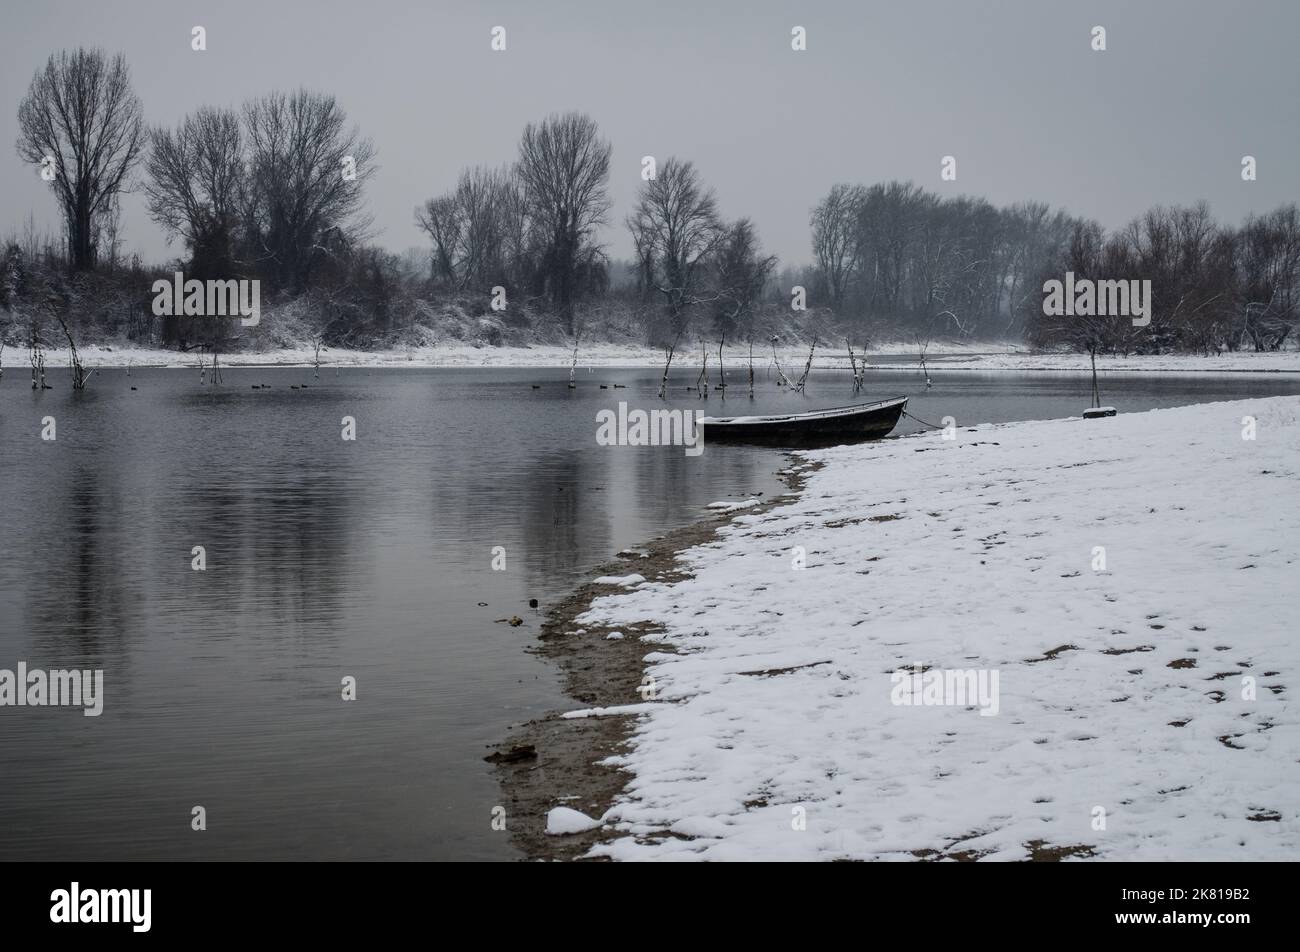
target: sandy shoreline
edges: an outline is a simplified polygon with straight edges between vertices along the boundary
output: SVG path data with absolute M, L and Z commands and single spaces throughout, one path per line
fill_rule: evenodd
M 620 753 L 632 734 L 636 712 L 574 718 L 554 710 L 543 717 L 511 726 L 508 735 L 486 759 L 495 762 L 507 809 L 507 827 L 512 842 L 529 861 L 609 861 L 607 856 L 588 856 L 593 847 L 622 835 L 612 826 L 604 823 L 585 833 L 547 835 L 547 813 L 556 806 L 565 806 L 597 819 L 603 817 L 626 790 L 631 773 L 601 761 Z M 573 706 L 597 709 L 633 705 L 641 700 L 649 655 L 676 652 L 674 647 L 653 637 L 662 628 L 649 620 L 616 626 L 577 622 L 596 599 L 619 592 L 619 586 L 587 581 L 547 611 L 537 642 L 530 650 L 558 667 Z M 679 556 L 688 550 L 708 543 L 741 512 L 756 516 L 793 501 L 803 492 L 807 479 L 824 465 L 790 456 L 791 465 L 781 473 L 789 491 L 759 505 L 705 515 L 694 522 L 656 538 L 591 571 L 594 579 L 633 572 L 669 584 L 692 577 Z M 1035 843 L 1032 860 L 1054 862 L 1073 856 L 1088 857 L 1092 849 L 1082 845 L 1060 847 Z M 979 853 L 954 848 L 942 854 L 929 850 L 914 850 L 917 861 L 979 859 Z M 618 631 L 626 637 L 610 641 L 608 634 Z
M 563 835 L 546 834 L 547 813 L 556 806 L 565 806 L 597 819 L 604 816 L 626 790 L 631 773 L 601 761 L 618 754 L 630 739 L 636 714 L 632 712 L 577 718 L 565 717 L 563 710 L 510 727 L 509 734 L 486 759 L 495 763 L 507 810 L 507 827 L 512 842 L 529 861 L 609 861 L 608 857 L 586 855 L 598 844 L 616 839 L 621 833 L 606 823 L 586 832 Z M 641 700 L 648 655 L 675 652 L 674 646 L 654 639 L 661 627 L 649 621 L 614 626 L 577 622 L 597 598 L 619 592 L 619 586 L 587 581 L 547 611 L 536 645 L 528 649 L 558 667 L 573 705 L 595 709 L 629 706 Z M 737 510 L 722 510 L 660 536 L 591 571 L 594 578 L 632 572 L 669 584 L 692 576 L 679 557 L 688 550 L 709 543 L 737 514 Z M 795 500 L 804 490 L 807 479 L 824 465 L 790 456 L 791 465 L 781 473 L 789 492 L 740 511 L 755 516 Z M 1088 857 L 1092 849 L 1082 845 L 1059 847 L 1035 843 L 1033 860 L 1053 862 L 1072 856 Z M 913 852 L 918 861 L 979 859 L 978 853 L 954 849 L 941 854 L 926 849 Z M 606 636 L 617 631 L 626 636 L 612 641 Z
M 497 748 L 497 771 L 507 811 L 507 827 L 513 844 L 532 860 L 574 860 L 583 858 L 592 846 L 615 835 L 612 828 L 562 836 L 546 835 L 547 812 L 562 805 L 594 817 L 602 816 L 625 789 L 629 774 L 599 762 L 620 750 L 630 735 L 634 714 L 579 718 L 566 718 L 560 711 L 514 726 Z M 577 707 L 604 708 L 639 703 L 648 654 L 675 650 L 653 639 L 657 626 L 648 622 L 616 626 L 578 624 L 576 618 L 589 610 L 594 599 L 619 591 L 619 586 L 589 581 L 547 610 L 537 645 L 529 649 L 559 668 L 567 694 Z M 627 551 L 644 554 L 614 560 L 593 571 L 593 578 L 637 573 L 664 582 L 680 581 L 690 576 L 678 554 L 709 541 L 736 516 L 736 511 L 719 511 Z M 793 501 L 817 464 L 796 461 L 781 474 L 790 491 L 743 510 L 753 515 Z M 609 640 L 608 633 L 623 631 L 623 639 Z

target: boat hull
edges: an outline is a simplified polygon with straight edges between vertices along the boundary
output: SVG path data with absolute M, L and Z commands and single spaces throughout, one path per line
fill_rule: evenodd
M 702 422 L 705 444 L 740 444 L 800 448 L 814 448 L 856 443 L 882 438 L 894 429 L 907 403 L 906 397 L 875 404 L 803 414 L 761 417 L 705 418 Z

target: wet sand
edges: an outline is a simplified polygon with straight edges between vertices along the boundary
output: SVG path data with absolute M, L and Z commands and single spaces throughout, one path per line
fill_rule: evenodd
M 558 711 L 514 727 L 492 754 L 503 790 L 507 829 L 513 844 L 532 860 L 573 860 L 582 858 L 595 844 L 618 835 L 612 829 L 558 836 L 545 834 L 547 812 L 562 805 L 596 818 L 602 817 L 625 787 L 630 774 L 599 762 L 619 752 L 630 736 L 635 714 L 563 719 Z M 654 640 L 656 626 L 649 624 L 621 625 L 616 628 L 578 624 L 575 619 L 588 610 L 594 599 L 624 590 L 620 586 L 588 582 L 548 610 L 534 651 L 558 667 L 574 709 L 638 704 L 643 701 L 640 690 L 645 672 L 644 657 L 653 652 L 670 652 L 675 649 Z M 758 514 L 791 501 L 802 489 L 806 476 L 818 468 L 795 460 L 797 470 L 780 473 L 791 491 L 752 507 L 710 515 L 635 548 L 640 554 L 610 562 L 594 572 L 593 578 L 637 573 L 657 582 L 674 582 L 689 576 L 677 559 L 680 552 L 711 540 L 719 529 L 740 514 Z M 605 639 L 614 629 L 624 632 L 621 640 Z

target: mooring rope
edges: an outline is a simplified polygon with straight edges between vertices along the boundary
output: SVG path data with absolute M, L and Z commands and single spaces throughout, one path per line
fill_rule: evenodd
M 933 424 L 919 418 L 904 409 L 902 412 L 904 416 L 908 417 L 921 424 L 936 429 L 945 429 L 944 426 Z

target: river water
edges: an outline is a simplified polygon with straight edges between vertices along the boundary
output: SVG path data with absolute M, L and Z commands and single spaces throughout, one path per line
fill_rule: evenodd
M 103 669 L 104 713 L 86 718 L 78 708 L 0 707 L 0 859 L 512 859 L 517 854 L 490 821 L 502 796 L 484 756 L 510 725 L 567 705 L 553 670 L 529 653 L 545 607 L 619 550 L 695 519 L 709 502 L 783 490 L 774 473 L 787 462 L 778 451 L 716 445 L 693 459 L 677 448 L 598 447 L 595 413 L 618 405 L 657 408 L 658 369 L 581 370 L 571 391 L 566 370 L 504 369 L 298 369 L 232 368 L 215 388 L 191 370 L 102 370 L 76 395 L 64 370 L 49 375 L 55 389 L 36 394 L 12 368 L 0 385 L 0 669 Z M 1076 415 L 1090 402 L 1086 375 L 947 371 L 933 364 L 930 388 L 916 371 L 871 371 L 864 396 L 853 395 L 845 373 L 813 373 L 806 396 L 783 392 L 761 371 L 752 402 L 733 368 L 730 400 L 708 399 L 709 413 L 790 412 L 909 393 L 911 413 L 937 423 L 950 414 L 960 425 Z M 1300 391 L 1300 375 L 1115 374 L 1103 378 L 1103 401 L 1126 411 Z M 686 390 L 698 369 L 674 372 L 669 404 L 691 410 L 706 405 Z M 356 420 L 356 440 L 341 439 L 344 416 Z M 342 679 L 355 678 L 356 700 L 342 699 Z M 205 548 L 206 570 L 192 568 L 195 545 Z M 54 417 L 56 439 L 41 439 L 45 417 Z M 198 806 L 205 810 L 206 830 L 190 828 Z M 899 435 L 920 428 L 905 418 Z

